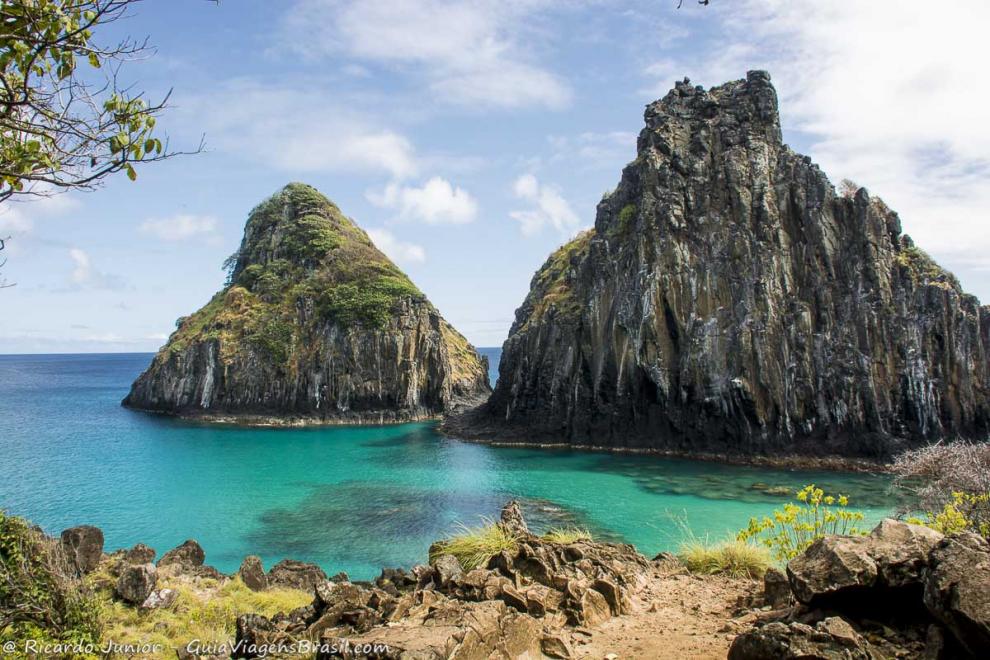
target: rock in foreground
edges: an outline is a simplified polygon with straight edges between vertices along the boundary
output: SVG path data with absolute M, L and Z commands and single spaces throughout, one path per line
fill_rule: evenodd
M 232 258 L 229 284 L 201 309 L 177 322 L 177 328 L 146 371 L 135 382 L 122 404 L 133 408 L 203 418 L 265 423 L 313 422 L 336 423 L 375 423 L 423 419 L 439 416 L 461 402 L 477 402 L 489 394 L 487 365 L 471 345 L 450 325 L 398 267 L 374 246 L 367 234 L 318 191 L 304 184 L 291 184 L 250 212 L 240 249 Z
M 497 387 L 486 407 L 449 425 L 450 432 L 480 439 L 751 455 L 789 453 L 877 457 L 937 437 L 987 438 L 990 428 L 990 309 L 960 289 L 959 283 L 902 234 L 898 215 L 864 189 L 840 195 L 817 166 L 782 143 L 776 94 L 765 72 L 750 72 L 747 77 L 706 91 L 685 81 L 646 110 L 636 159 L 624 169 L 619 186 L 599 203 L 595 227 L 556 251 L 536 274 L 503 348 Z

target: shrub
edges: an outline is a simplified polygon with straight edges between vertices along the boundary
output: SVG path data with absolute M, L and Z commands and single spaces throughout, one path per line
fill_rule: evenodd
M 895 487 L 911 496 L 911 500 L 901 513 L 907 513 L 912 509 L 926 512 L 920 517 L 910 519 L 948 534 L 969 529 L 990 539 L 990 445 L 960 442 L 932 445 L 899 455 L 893 465 Z
M 465 570 L 485 567 L 492 557 L 504 550 L 512 552 L 518 548 L 519 536 L 488 518 L 482 518 L 483 525 L 470 527 L 458 523 L 459 532 L 449 539 L 438 542 L 431 547 L 429 556 L 431 560 L 442 554 L 450 554 L 457 558 Z
M 864 519 L 862 512 L 847 510 L 848 499 L 845 495 L 830 496 L 812 484 L 797 492 L 796 497 L 799 503 L 787 503 L 782 510 L 775 510 L 772 517 L 751 518 L 748 527 L 737 534 L 737 540 L 742 542 L 758 540 L 769 549 L 775 559 L 786 561 L 800 554 L 817 539 L 830 535 L 861 534 L 865 533 L 855 525 Z
M 592 535 L 588 529 L 573 527 L 571 528 L 554 528 L 550 530 L 542 536 L 543 540 L 554 543 L 563 544 L 568 544 L 580 541 L 593 541 Z
M 86 589 L 71 568 L 59 542 L 46 536 L 27 521 L 0 511 L 0 641 L 33 639 L 43 643 L 63 643 L 73 645 L 99 644 L 101 633 L 100 620 L 102 609 L 96 597 Z
M 770 551 L 765 547 L 738 540 L 732 540 L 710 545 L 707 541 L 692 539 L 681 546 L 678 556 L 691 573 L 710 575 L 719 574 L 756 579 L 762 577 L 771 565 Z

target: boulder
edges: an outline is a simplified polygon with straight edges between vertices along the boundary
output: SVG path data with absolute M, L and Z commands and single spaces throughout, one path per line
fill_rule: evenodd
M 123 557 L 126 562 L 133 564 L 153 563 L 157 552 L 152 548 L 139 542 L 129 549 L 125 551 Z
M 803 603 L 819 602 L 839 593 L 875 587 L 886 588 L 897 588 L 920 584 L 923 570 L 927 566 L 929 553 L 943 537 L 940 533 L 925 527 L 886 518 L 867 536 L 831 536 L 817 540 L 803 553 L 789 562 L 787 570 L 793 594 Z
M 463 569 L 458 559 L 454 556 L 450 554 L 441 554 L 431 559 L 431 564 L 436 571 L 440 587 L 445 587 L 452 582 L 460 578 L 464 573 Z
M 575 656 L 566 638 L 559 634 L 545 634 L 541 640 L 541 651 L 545 656 L 562 660 L 569 660 Z
M 269 581 L 264 569 L 261 559 L 255 555 L 250 555 L 244 559 L 237 573 L 246 586 L 253 591 L 262 591 L 268 588 Z
M 805 552 L 790 561 L 787 566 L 787 572 L 792 592 L 800 602 L 807 604 L 845 589 L 871 587 L 875 584 L 878 573 L 877 565 L 869 553 L 870 540 L 866 537 L 832 536 L 816 540 Z
M 71 566 L 80 574 L 88 574 L 96 568 L 102 558 L 104 539 L 103 533 L 98 527 L 86 525 L 65 529 L 61 534 L 61 545 L 65 552 Z
M 268 582 L 270 587 L 275 586 L 298 589 L 308 591 L 312 591 L 317 584 L 328 579 L 327 575 L 318 565 L 289 559 L 285 559 L 273 566 L 268 573 Z
M 943 538 L 942 534 L 928 527 L 885 518 L 869 535 L 869 553 L 877 564 L 879 583 L 887 587 L 898 587 L 921 583 L 922 573 L 927 565 L 930 553 Z
M 154 609 L 169 608 L 176 600 L 179 594 L 174 589 L 164 589 L 152 591 L 148 596 L 141 604 L 141 609 Z
M 521 536 L 529 535 L 529 531 L 521 510 L 519 503 L 515 500 L 511 500 L 501 509 L 500 525 L 508 531 Z
M 115 592 L 118 597 L 131 604 L 140 605 L 144 603 L 154 589 L 157 581 L 157 571 L 154 564 L 147 563 L 139 565 L 132 564 L 123 568 L 116 584 Z
M 235 647 L 230 655 L 234 658 L 251 658 L 262 657 L 261 648 L 269 643 L 275 632 L 275 627 L 267 617 L 257 614 L 246 614 L 236 618 Z
M 814 627 L 801 623 L 774 622 L 751 630 L 735 638 L 729 650 L 728 660 L 874 660 L 877 656 L 872 651 L 869 643 L 852 628 L 849 623 L 838 617 L 830 617 L 820 622 Z
M 574 605 L 572 610 L 573 614 L 572 619 L 581 625 L 588 627 L 593 627 L 607 620 L 611 617 L 611 609 L 605 597 L 600 593 L 593 589 L 585 589 Z
M 180 565 L 187 568 L 202 566 L 205 560 L 205 553 L 201 546 L 194 540 L 190 539 L 173 549 L 165 553 L 157 563 L 159 567 L 170 565 Z
M 770 567 L 766 572 L 764 576 L 764 603 L 774 609 L 778 609 L 790 606 L 795 601 L 786 575 L 778 569 Z
M 963 648 L 976 657 L 990 657 L 990 546 L 985 540 L 976 534 L 966 532 L 943 539 L 931 553 L 930 562 L 924 576 L 924 603 L 933 616 L 946 626 Z

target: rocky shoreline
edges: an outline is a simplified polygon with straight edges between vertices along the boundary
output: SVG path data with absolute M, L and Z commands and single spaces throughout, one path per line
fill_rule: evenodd
M 837 455 L 820 455 L 791 453 L 767 454 L 753 454 L 695 451 L 688 449 L 679 449 L 581 444 L 557 441 L 526 441 L 522 435 L 494 426 L 484 425 L 478 426 L 470 419 L 476 412 L 469 410 L 444 416 L 438 427 L 439 432 L 450 439 L 496 447 L 524 447 L 544 449 L 557 449 L 624 454 L 647 455 L 737 465 L 764 467 L 788 470 L 822 470 L 826 471 L 879 474 L 890 472 L 890 464 L 887 460 Z
M 512 550 L 499 551 L 477 568 L 465 567 L 439 543 L 431 551 L 430 564 L 406 569 L 384 569 L 374 581 L 352 581 L 343 573 L 330 577 L 317 565 L 284 559 L 266 572 L 259 557 L 247 557 L 236 574 L 228 576 L 205 564 L 205 552 L 194 540 L 187 541 L 152 563 L 157 553 L 143 544 L 105 555 L 101 530 L 83 525 L 63 532 L 60 541 L 73 568 L 112 589 L 116 599 L 144 613 L 167 608 L 181 615 L 183 606 L 174 589 L 161 588 L 162 579 L 178 580 L 202 593 L 235 579 L 259 593 L 278 588 L 310 593 L 310 604 L 267 616 L 250 612 L 238 613 L 232 638 L 215 641 L 208 654 L 180 648 L 154 656 L 196 659 L 285 657 L 304 647 L 316 658 L 371 658 L 382 660 L 605 657 L 780 659 L 975 658 L 990 654 L 990 543 L 971 532 L 945 536 L 928 528 L 886 519 L 867 536 L 832 536 L 821 539 L 786 565 L 786 572 L 770 568 L 762 581 L 714 575 L 691 575 L 675 556 L 664 553 L 648 560 L 629 545 L 577 539 L 562 543 L 530 533 L 515 501 L 505 505 L 498 525 L 519 540 Z

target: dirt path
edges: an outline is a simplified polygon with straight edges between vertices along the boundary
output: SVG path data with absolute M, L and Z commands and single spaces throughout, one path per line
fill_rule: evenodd
M 576 657 L 604 659 L 613 654 L 619 659 L 676 659 L 725 658 L 732 640 L 741 631 L 748 627 L 751 615 L 735 620 L 739 600 L 760 592 L 762 586 L 755 581 L 718 576 L 694 577 L 674 568 L 668 571 L 660 567 L 647 581 L 644 587 L 633 599 L 635 610 L 633 614 L 610 619 L 592 630 L 579 628 L 570 631 L 569 640 Z

